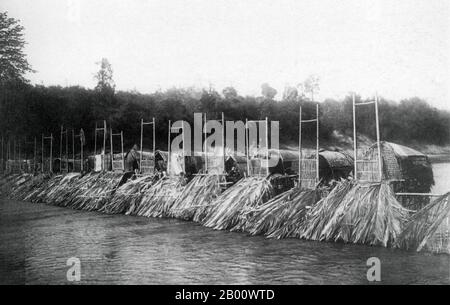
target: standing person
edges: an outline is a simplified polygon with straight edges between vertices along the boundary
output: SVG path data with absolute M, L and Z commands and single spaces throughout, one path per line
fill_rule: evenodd
M 138 150 L 139 150 L 138 144 L 134 144 L 130 151 L 125 155 L 125 172 L 137 172 L 139 169 L 139 159 L 140 159 Z
M 138 150 L 139 150 L 138 144 L 134 144 L 130 151 L 129 150 L 125 156 L 125 173 L 120 182 L 119 185 L 120 186 L 127 182 L 129 179 L 133 177 L 133 175 L 138 173 L 139 169 L 139 159 L 140 159 Z

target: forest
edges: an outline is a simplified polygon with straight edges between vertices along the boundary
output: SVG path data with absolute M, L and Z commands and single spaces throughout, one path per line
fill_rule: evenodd
M 70 130 L 74 129 L 77 134 L 81 128 L 85 131 L 87 151 L 93 150 L 94 132 L 95 122 L 107 121 L 107 126 L 115 132 L 124 131 L 126 148 L 140 140 L 140 120 L 156 119 L 156 140 L 158 149 L 166 149 L 168 121 L 184 120 L 192 123 L 194 111 L 206 113 L 210 119 L 218 118 L 218 113 L 223 112 L 226 120 L 253 120 L 266 118 L 280 122 L 280 144 L 296 145 L 298 141 L 299 106 L 302 105 L 303 119 L 315 118 L 315 103 L 304 96 L 285 96 L 280 100 L 276 100 L 271 96 L 241 96 L 231 86 L 219 92 L 211 89 L 175 88 L 150 94 L 142 94 L 137 92 L 90 89 L 79 87 L 66 87 L 33 85 L 21 82 L 3 84 L 0 97 L 0 131 L 5 140 L 15 138 L 25 142 L 52 133 L 58 142 L 61 125 Z M 381 139 L 409 145 L 433 144 L 442 146 L 450 144 L 450 113 L 432 107 L 425 101 L 418 98 L 405 99 L 398 102 L 381 98 L 379 104 L 380 128 Z M 333 131 L 352 137 L 353 124 L 352 111 L 352 98 L 350 94 L 343 100 L 328 99 L 320 102 L 320 139 L 323 144 L 334 145 Z M 358 133 L 375 139 L 374 105 L 358 107 L 356 124 Z M 305 125 L 302 134 L 306 141 L 314 139 L 315 133 L 314 126 Z M 147 131 L 145 143 L 150 143 L 150 130 Z M 356 102 L 363 101 L 356 95 Z

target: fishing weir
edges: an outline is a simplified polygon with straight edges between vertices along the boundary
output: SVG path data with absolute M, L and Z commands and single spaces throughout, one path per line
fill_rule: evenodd
M 317 103 L 315 117 L 304 119 L 300 105 L 298 126 L 299 130 L 298 151 L 269 148 L 269 119 L 245 122 L 245 146 L 243 151 L 228 150 L 225 144 L 225 117 L 223 113 L 203 113 L 201 126 L 203 149 L 190 151 L 185 145 L 189 140 L 184 123 L 177 125 L 169 120 L 167 136 L 167 150 L 158 149 L 155 140 L 156 126 L 159 122 L 154 118 L 140 121 L 139 172 L 126 172 L 126 154 L 124 150 L 124 133 L 107 126 L 106 121 L 96 123 L 94 131 L 94 150 L 86 156 L 84 130 L 77 132 L 61 126 L 59 138 L 59 154 L 55 154 L 56 138 L 54 134 L 42 135 L 39 144 L 37 138 L 31 139 L 1 138 L 0 195 L 12 199 L 111 214 L 123 214 L 134 216 L 175 218 L 195 222 L 216 230 L 240 231 L 252 235 L 263 235 L 269 238 L 298 238 L 308 240 L 351 243 L 450 254 L 449 234 L 450 222 L 450 193 L 432 195 L 433 173 L 427 156 L 411 148 L 381 140 L 378 113 L 378 96 L 370 101 L 357 103 L 353 95 L 353 151 L 324 150 L 320 146 L 320 109 Z M 376 141 L 372 146 L 362 149 L 358 147 L 356 117 L 361 107 L 373 107 L 375 113 Z M 220 145 L 208 143 L 207 119 L 212 118 L 221 122 L 218 141 Z M 181 150 L 172 151 L 173 132 L 180 132 L 183 146 Z M 252 125 L 262 126 L 258 141 L 252 142 Z M 313 137 L 315 148 L 305 148 L 304 136 Z M 279 160 L 273 165 L 269 159 Z

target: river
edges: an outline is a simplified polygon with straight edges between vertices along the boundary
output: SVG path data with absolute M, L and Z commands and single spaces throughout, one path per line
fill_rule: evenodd
M 0 200 L 0 284 L 68 284 L 66 273 L 69 267 L 65 263 L 73 256 L 80 260 L 81 284 L 367 284 L 367 258 L 378 257 L 381 263 L 381 284 L 450 284 L 450 256 L 348 244 L 305 241 L 297 239 L 271 240 L 260 236 L 249 236 L 243 233 L 217 231 L 189 222 L 172 219 L 160 219 L 103 214 L 8 200 Z M 436 183 L 433 191 L 442 193 L 449 190 L 450 163 L 434 164 Z
M 432 164 L 435 183 L 433 187 L 432 192 L 438 194 L 442 194 L 450 191 L 450 163 L 446 162 L 438 162 Z

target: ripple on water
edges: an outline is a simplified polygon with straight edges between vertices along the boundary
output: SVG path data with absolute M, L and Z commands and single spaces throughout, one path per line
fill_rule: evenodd
M 121 215 L 106 215 L 95 212 L 86 212 L 38 204 L 1 200 L 0 205 L 0 283 L 66 284 L 67 258 L 78 257 L 81 261 L 82 283 L 159 284 L 366 284 L 366 260 L 373 256 L 380 258 L 382 265 L 382 283 L 395 284 L 422 284 L 431 283 L 450 284 L 449 256 L 426 254 L 374 247 L 305 241 L 296 239 L 270 240 L 260 236 L 249 236 L 244 233 L 217 231 L 189 222 L 169 219 L 134 217 Z

